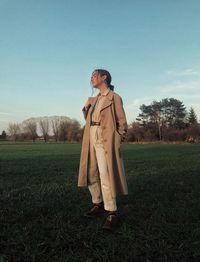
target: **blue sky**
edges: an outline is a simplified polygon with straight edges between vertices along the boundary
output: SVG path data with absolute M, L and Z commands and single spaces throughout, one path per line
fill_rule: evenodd
M 7 128 L 9 122 L 20 122 L 31 117 L 62 115 L 77 119 L 83 125 L 85 121 L 81 110 L 88 97 L 92 95 L 92 89 L 90 85 L 90 78 L 92 71 L 96 68 L 105 68 L 112 74 L 112 83 L 115 87 L 115 92 L 122 97 L 128 123 L 135 120 L 139 112 L 139 107 L 142 103 L 149 104 L 154 100 L 159 100 L 166 97 L 173 97 L 182 101 L 188 109 L 192 105 L 200 119 L 200 0 L 170 0 L 166 1 L 154 0 L 122 0 L 92 0 L 17 0 L 0 0 L 0 133 Z M 93 95 L 97 95 L 98 89 Z

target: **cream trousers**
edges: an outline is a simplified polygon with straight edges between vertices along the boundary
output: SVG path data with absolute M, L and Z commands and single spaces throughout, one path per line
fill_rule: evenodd
M 108 169 L 106 157 L 104 149 L 102 140 L 103 140 L 101 133 L 102 131 L 101 126 L 95 126 L 90 126 L 90 150 L 88 180 L 88 188 L 91 194 L 93 203 L 99 203 L 103 201 L 104 201 L 104 209 L 108 211 L 117 211 L 116 198 L 112 198 L 110 186 Z M 98 167 L 99 172 L 95 172 L 99 174 L 99 176 L 93 177 L 91 175 L 92 173 L 93 175 Z M 97 165 L 91 165 L 91 163 L 97 163 Z

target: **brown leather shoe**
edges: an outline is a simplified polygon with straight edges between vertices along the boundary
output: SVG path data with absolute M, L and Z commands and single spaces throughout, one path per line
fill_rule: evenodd
M 120 218 L 118 212 L 108 212 L 105 223 L 103 224 L 102 228 L 106 230 L 113 231 L 120 223 Z
M 102 201 L 101 203 L 94 204 L 94 205 L 88 212 L 84 213 L 84 216 L 87 217 L 96 217 L 101 215 L 105 213 L 107 211 L 104 209 L 104 205 Z

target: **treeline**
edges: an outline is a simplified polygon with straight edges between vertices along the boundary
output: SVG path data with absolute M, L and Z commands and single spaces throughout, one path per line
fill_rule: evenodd
M 40 140 L 46 142 L 50 140 L 59 141 L 71 141 L 69 142 L 75 141 L 79 142 L 82 138 L 82 129 L 80 124 L 77 120 L 71 119 L 67 117 L 62 117 L 57 116 L 53 117 L 35 118 L 28 119 L 20 123 L 9 123 L 7 133 L 3 130 L 1 137 L 0 135 L 1 140 L 22 141 L 31 140 L 34 142 Z M 37 134 L 40 132 L 41 135 Z
M 198 122 L 197 116 L 192 106 L 188 112 L 182 101 L 172 98 L 165 98 L 160 101 L 155 100 L 149 105 L 142 104 L 139 108 L 141 112 L 140 112 L 135 121 L 134 121 L 128 125 L 128 130 L 125 142 L 162 141 L 185 141 L 194 143 L 196 142 L 200 142 L 200 125 Z M 51 140 L 56 141 L 81 142 L 83 134 L 84 126 L 82 128 L 78 121 L 74 119 L 70 119 L 69 117 L 63 117 L 55 116 L 53 117 L 49 117 L 33 118 L 26 120 L 21 123 L 9 123 L 7 132 L 4 130 L 0 136 L 1 140 L 23 141 L 32 140 L 34 143 L 37 139 L 46 142 Z
M 138 142 L 143 141 L 181 141 L 196 142 L 200 142 L 200 125 L 198 122 L 197 116 L 192 106 L 187 112 L 186 108 L 182 102 L 176 99 L 172 98 L 165 98 L 160 101 L 155 100 L 149 105 L 142 104 L 140 107 L 140 111 L 141 111 L 136 119 L 137 121 L 132 122 L 129 126 L 127 138 L 127 141 L 134 141 Z

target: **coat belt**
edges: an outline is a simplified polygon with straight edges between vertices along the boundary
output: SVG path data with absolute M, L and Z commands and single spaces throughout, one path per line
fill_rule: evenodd
M 92 125 L 96 125 L 100 126 L 100 122 L 91 121 L 91 125 L 94 126 Z

